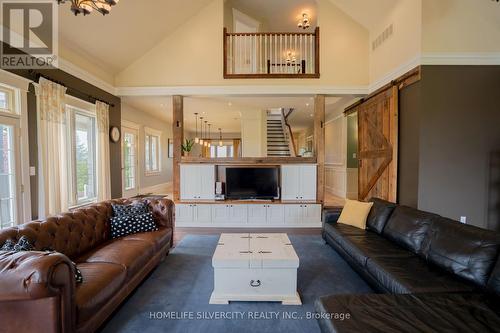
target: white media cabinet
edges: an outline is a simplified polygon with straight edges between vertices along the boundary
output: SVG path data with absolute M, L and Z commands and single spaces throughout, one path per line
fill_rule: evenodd
M 208 164 L 180 164 L 180 201 L 175 202 L 175 222 L 178 227 L 263 227 L 275 228 L 280 227 L 291 227 L 295 228 L 308 227 L 321 227 L 322 205 L 316 202 L 317 164 L 291 164 L 281 165 L 281 200 L 272 201 L 215 201 L 216 165 Z

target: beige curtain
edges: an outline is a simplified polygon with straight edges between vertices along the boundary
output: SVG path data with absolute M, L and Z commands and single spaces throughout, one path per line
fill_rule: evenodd
M 66 120 L 65 97 L 66 88 L 60 85 L 40 77 L 39 85 L 36 88 L 37 101 L 39 169 L 39 207 L 38 216 L 42 219 L 50 215 L 54 215 L 68 210 L 69 197 L 68 170 L 68 148 L 66 138 Z
M 98 201 L 102 201 L 111 199 L 110 166 L 109 137 L 109 105 L 103 102 L 97 101 L 96 104 L 97 129 L 98 134 L 97 141 L 97 191 Z

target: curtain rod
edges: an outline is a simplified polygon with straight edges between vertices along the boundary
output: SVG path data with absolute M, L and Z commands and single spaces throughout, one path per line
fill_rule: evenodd
M 44 74 L 38 72 L 32 69 L 28 70 L 28 71 L 31 76 L 34 77 L 35 81 L 38 82 L 41 77 L 56 83 L 62 86 L 66 87 L 68 92 L 73 92 L 79 95 L 85 96 L 85 98 L 77 97 L 79 96 L 73 96 L 92 103 L 99 101 L 107 104 L 111 107 L 115 107 L 115 103 L 110 103 L 106 101 L 93 96 L 83 92 L 79 90 L 68 86 L 62 82 L 54 79 Z

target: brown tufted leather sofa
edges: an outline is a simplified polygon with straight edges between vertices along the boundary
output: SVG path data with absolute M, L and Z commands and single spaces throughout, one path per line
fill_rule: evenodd
M 32 222 L 6 229 L 0 231 L 0 245 L 8 239 L 17 240 L 24 235 L 34 242 L 35 249 L 40 252 L 0 252 L 0 332 L 94 332 L 160 261 L 167 255 L 173 241 L 174 209 L 173 202 L 165 199 L 157 200 L 142 199 L 137 201 L 147 202 L 160 230 L 152 232 L 136 234 L 117 239 L 110 239 L 109 219 L 112 215 L 111 203 L 127 204 L 133 201 L 121 199 L 91 205 L 42 221 Z M 82 273 L 84 281 L 80 284 L 76 284 L 71 260 L 75 262 Z M 58 252 L 41 252 L 49 248 Z

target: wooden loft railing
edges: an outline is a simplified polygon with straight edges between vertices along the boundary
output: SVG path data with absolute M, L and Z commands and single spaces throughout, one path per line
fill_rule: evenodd
M 320 78 L 319 67 L 319 50 L 320 46 L 319 37 L 319 27 L 312 33 L 228 33 L 224 27 L 224 79 L 250 78 Z

